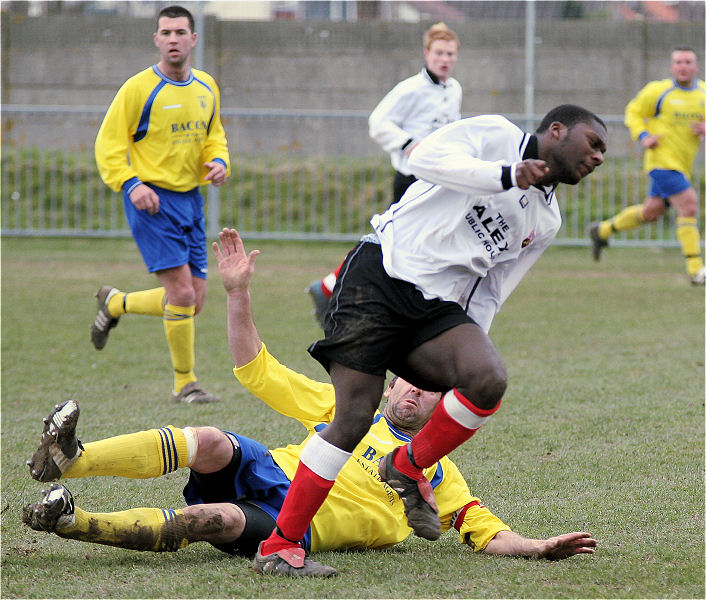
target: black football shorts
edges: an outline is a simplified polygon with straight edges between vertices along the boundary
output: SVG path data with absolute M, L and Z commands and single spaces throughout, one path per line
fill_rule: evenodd
M 410 351 L 443 332 L 463 323 L 474 323 L 458 303 L 436 299 L 429 300 L 411 283 L 390 277 L 383 267 L 381 246 L 375 242 L 361 241 L 348 255 L 342 266 L 333 293 L 324 326 L 325 338 L 309 346 L 309 353 L 328 370 L 331 361 L 368 374 L 385 377 L 388 369 L 407 380 L 415 381 L 415 377 L 407 372 L 406 357 Z

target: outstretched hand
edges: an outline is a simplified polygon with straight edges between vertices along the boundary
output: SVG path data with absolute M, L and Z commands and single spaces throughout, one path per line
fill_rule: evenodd
M 214 242 L 212 246 L 217 261 L 222 283 L 226 292 L 247 290 L 254 271 L 255 260 L 260 251 L 255 249 L 247 255 L 242 240 L 235 229 L 224 228 L 218 235 L 220 243 Z
M 549 538 L 544 541 L 544 547 L 537 554 L 537 558 L 544 558 L 550 560 L 560 560 L 568 558 L 575 555 L 584 553 L 593 554 L 598 543 L 597 540 L 593 539 L 590 533 L 584 532 L 573 532 Z

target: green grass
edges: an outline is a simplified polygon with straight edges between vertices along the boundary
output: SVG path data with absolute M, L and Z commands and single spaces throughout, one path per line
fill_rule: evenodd
M 388 551 L 322 553 L 318 558 L 340 569 L 339 577 L 330 581 L 301 581 L 255 576 L 247 560 L 233 559 L 202 543 L 172 554 L 141 553 L 81 543 L 31 531 L 21 523 L 21 506 L 36 499 L 42 486 L 30 478 L 24 462 L 36 448 L 44 417 L 55 402 L 74 396 L 82 405 L 79 436 L 86 441 L 163 425 L 213 425 L 236 430 L 273 446 L 301 439 L 304 428 L 272 412 L 240 389 L 232 375 L 225 329 L 225 298 L 213 263 L 206 308 L 197 321 L 197 373 L 206 386 L 222 396 L 221 404 L 179 407 L 167 401 L 172 379 L 161 323 L 146 317 L 124 317 L 103 352 L 92 350 L 87 333 L 96 306 L 92 294 L 104 282 L 129 290 L 154 286 L 130 240 L 3 239 L 2 248 L 2 597 L 167 598 L 433 598 L 704 598 L 704 293 L 688 285 L 678 250 L 611 249 L 600 264 L 591 261 L 586 248 L 551 248 L 497 315 L 491 335 L 508 365 L 510 384 L 501 409 L 479 434 L 453 454 L 472 491 L 519 533 L 540 537 L 576 530 L 588 530 L 601 542 L 597 554 L 554 563 L 474 554 L 449 533 L 433 544 L 414 537 Z M 325 378 L 325 371 L 306 354 L 307 345 L 320 336 L 304 286 L 337 265 L 349 245 L 247 242 L 247 248 L 261 248 L 252 290 L 258 327 L 270 350 L 285 363 L 315 378 Z M 110 478 L 66 480 L 79 506 L 92 511 L 112 511 L 138 506 L 181 507 L 185 472 L 176 472 L 157 481 Z

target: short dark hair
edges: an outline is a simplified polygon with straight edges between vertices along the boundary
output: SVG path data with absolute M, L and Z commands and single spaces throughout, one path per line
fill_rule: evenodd
M 161 9 L 158 15 L 157 24 L 157 29 L 159 29 L 159 19 L 162 17 L 175 18 L 182 17 L 186 17 L 188 20 L 190 29 L 193 34 L 194 30 L 194 19 L 191 13 L 186 9 L 180 6 L 176 5 L 172 5 Z
M 603 128 L 607 130 L 605 123 L 594 113 L 582 107 L 571 104 L 565 104 L 556 107 L 549 111 L 542 120 L 535 132 L 541 134 L 548 130 L 552 122 L 558 121 L 570 129 L 578 123 L 590 123 L 594 121 L 600 124 Z
M 696 55 L 696 52 L 694 48 L 687 45 L 681 45 L 677 46 L 673 48 L 672 53 L 674 52 L 681 51 L 691 52 Z

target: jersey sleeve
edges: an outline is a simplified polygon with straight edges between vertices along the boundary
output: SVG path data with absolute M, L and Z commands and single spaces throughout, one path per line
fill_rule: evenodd
M 332 421 L 335 410 L 335 393 L 332 385 L 315 381 L 286 367 L 270 354 L 263 342 L 260 352 L 250 363 L 233 369 L 233 373 L 243 386 L 255 396 L 276 411 L 285 416 L 297 419 L 308 428 Z
M 220 91 L 216 81 L 211 78 L 209 83 L 212 87 L 214 98 L 214 113 L 202 153 L 202 163 L 218 160 L 223 162 L 227 171 L 227 176 L 231 173 L 229 154 L 225 131 L 220 117 L 221 104 Z M 203 166 L 202 179 L 208 173 L 208 169 Z
M 458 517 L 452 526 L 459 532 L 459 541 L 470 546 L 475 551 L 480 551 L 485 549 L 488 544 L 495 536 L 500 531 L 511 531 L 511 528 L 502 521 L 478 500 L 473 500 L 472 502 L 463 507 L 459 513 Z
M 396 150 L 400 150 L 405 143 L 413 137 L 401 127 L 412 96 L 406 90 L 407 85 L 403 82 L 393 88 L 380 102 L 369 116 L 369 135 L 385 152 L 390 153 Z
M 453 527 L 459 532 L 459 541 L 470 546 L 475 551 L 483 550 L 498 532 L 502 530 L 510 530 L 510 528 L 483 505 L 479 498 L 472 496 L 465 480 L 456 466 L 450 459 L 444 458 L 440 463 L 440 468 L 443 472 L 443 478 L 441 482 L 434 490 L 443 532 Z
M 638 93 L 626 106 L 624 123 L 629 130 L 633 140 L 637 140 L 641 133 L 648 131 L 647 120 L 651 118 L 655 115 L 657 102 L 663 90 L 664 86 L 662 82 L 656 81 L 648 84 L 644 87 Z
M 504 191 L 502 183 L 502 167 L 511 164 L 504 160 L 486 160 L 486 146 L 493 146 L 498 140 L 507 137 L 507 122 L 497 117 L 476 117 L 469 119 L 464 119 L 445 126 L 426 137 L 411 153 L 408 165 L 412 173 L 420 179 L 457 191 L 468 194 L 494 194 Z
M 124 182 L 137 176 L 136 172 L 129 163 L 128 156 L 129 138 L 136 130 L 139 117 L 139 96 L 133 88 L 129 79 L 118 91 L 108 109 L 98 132 L 95 143 L 95 159 L 101 177 L 106 185 L 116 192 L 120 191 Z

